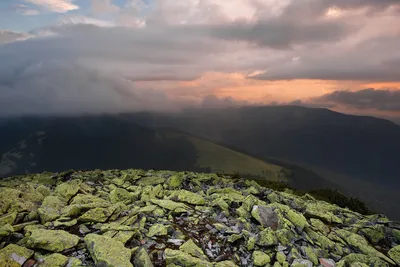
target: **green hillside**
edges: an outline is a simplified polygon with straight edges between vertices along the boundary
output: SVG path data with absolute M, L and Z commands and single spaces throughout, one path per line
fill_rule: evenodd
M 210 168 L 211 172 L 218 173 L 226 173 L 231 174 L 235 173 L 262 178 L 272 181 L 288 181 L 289 170 L 284 169 L 283 167 L 260 160 L 247 155 L 230 149 L 200 138 L 186 134 L 174 131 L 159 131 L 159 138 L 163 140 L 168 139 L 172 140 L 182 138 L 184 138 L 192 143 L 196 149 L 198 158 L 196 163 L 199 168 Z

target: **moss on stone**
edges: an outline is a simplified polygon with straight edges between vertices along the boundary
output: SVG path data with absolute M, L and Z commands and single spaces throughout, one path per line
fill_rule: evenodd
M 54 253 L 54 254 L 47 255 L 42 257 L 39 257 L 38 259 L 40 263 L 40 267 L 64 267 L 68 262 L 68 257 L 58 253 Z

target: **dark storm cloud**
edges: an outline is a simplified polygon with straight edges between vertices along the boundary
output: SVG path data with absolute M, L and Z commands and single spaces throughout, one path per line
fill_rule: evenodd
M 357 108 L 358 109 L 374 109 L 382 111 L 400 111 L 400 91 L 392 90 L 382 90 L 370 88 L 364 90 L 354 91 L 336 91 L 311 100 L 315 103 L 328 103 L 348 106 Z
M 244 22 L 237 22 L 232 24 L 219 26 L 212 29 L 212 33 L 215 37 L 233 41 L 245 41 L 256 44 L 260 46 L 264 46 L 276 49 L 290 49 L 293 45 L 310 44 L 337 41 L 348 35 L 353 29 L 344 25 L 334 22 L 304 22 L 291 20 L 273 19 L 274 20 L 259 21 L 255 23 Z

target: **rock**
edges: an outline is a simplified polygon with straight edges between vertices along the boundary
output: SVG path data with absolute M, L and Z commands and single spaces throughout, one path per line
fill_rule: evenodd
M 159 236 L 164 236 L 168 235 L 168 226 L 161 224 L 155 224 L 151 226 L 147 235 L 148 237 Z
M 120 188 L 116 188 L 110 192 L 109 197 L 112 203 L 125 202 L 123 203 L 128 202 L 132 200 L 132 196 L 131 193 L 124 189 Z
M 277 215 L 273 209 L 269 207 L 254 205 L 252 209 L 251 214 L 253 217 L 255 219 L 265 228 L 269 227 L 275 231 L 278 227 L 279 219 Z
M 335 267 L 336 265 L 334 260 L 330 259 L 319 258 L 319 260 L 320 264 L 324 267 Z
M 107 221 L 108 219 L 112 214 L 114 210 L 115 209 L 109 208 L 94 208 L 81 215 L 78 220 L 82 222 L 93 222 L 102 223 Z
M 80 188 L 81 182 L 80 180 L 76 179 L 66 182 L 65 182 L 57 186 L 55 190 L 55 194 L 60 197 L 60 198 L 65 200 L 65 202 L 68 202 L 71 198 L 77 194 Z
M 162 184 L 164 184 L 166 180 L 166 178 L 162 177 L 142 177 L 137 183 L 138 185 L 145 186 L 152 186 Z
M 358 235 L 350 232 L 343 229 L 340 229 L 335 231 L 336 235 L 337 234 L 342 238 L 350 245 L 359 249 L 364 254 L 380 258 L 392 264 L 394 264 L 394 262 L 386 256 L 368 244 L 364 237 Z
M 149 256 L 146 250 L 147 249 L 142 248 L 140 249 L 139 249 L 134 258 L 134 266 L 137 267 L 153 267 L 153 265 Z
M 48 255 L 38 259 L 38 260 L 40 263 L 40 267 L 64 267 L 68 262 L 68 257 L 58 253 L 53 253 L 55 254 Z
M 289 206 L 278 203 L 273 203 L 268 206 L 276 209 L 275 210 L 275 211 L 280 213 L 283 217 L 290 221 L 296 228 L 300 233 L 305 227 L 309 227 L 309 223 L 308 222 L 304 216 L 298 212 L 290 208 Z
M 383 267 L 388 267 L 389 265 L 388 263 L 377 257 L 368 255 L 352 253 L 346 256 L 335 265 L 338 267 L 352 266 L 353 263 L 360 263 L 368 265 L 366 266 Z
M 9 213 L 1 216 L 0 219 L 0 227 L 4 226 L 4 225 L 8 224 L 12 225 L 14 222 L 17 216 L 17 212 L 12 212 L 14 213 Z
M 152 199 L 151 202 L 163 208 L 171 211 L 180 212 L 185 212 L 188 210 L 188 206 L 182 203 L 171 201 L 173 200 L 162 200 Z
M 286 255 L 282 252 L 277 252 L 276 257 L 277 261 L 281 264 L 283 264 L 286 260 Z
M 215 263 L 214 267 L 237 267 L 239 266 L 234 263 L 235 262 L 229 261 L 221 261 L 223 262 L 219 262 Z
M 186 190 L 181 190 L 176 193 L 177 194 L 172 195 L 173 198 L 175 196 L 179 201 L 184 202 L 195 205 L 204 205 L 205 203 L 205 199 L 200 195 L 196 193 L 191 192 Z
M 14 229 L 12 225 L 8 224 L 1 226 L 0 229 L 0 237 L 6 237 L 10 235 L 10 234 L 14 232 Z
M 269 228 L 267 228 L 259 233 L 259 237 L 256 243 L 257 245 L 264 246 L 273 246 L 278 245 L 278 240 L 273 231 Z
M 114 239 L 123 243 L 124 244 L 130 240 L 135 234 L 135 231 L 119 231 L 113 236 L 113 240 Z
M 291 267 L 313 267 L 313 263 L 311 261 L 307 260 L 299 259 L 295 259 L 291 265 Z
M 82 261 L 77 258 L 74 258 L 70 257 L 69 259 L 68 257 L 68 261 L 66 266 L 64 267 L 82 267 Z
M 35 248 L 42 249 L 54 252 L 60 252 L 67 249 L 74 247 L 79 243 L 79 237 L 71 234 L 63 230 L 54 230 L 36 229 L 31 231 L 31 235 L 27 237 L 26 242 L 26 246 L 33 249 Z
M 379 242 L 385 238 L 385 226 L 381 225 L 374 225 L 376 226 L 361 229 L 360 231 L 359 229 L 359 233 L 367 238 L 370 242 L 374 244 L 378 244 Z
M 37 191 L 42 194 L 43 197 L 45 197 L 49 196 L 51 192 L 50 188 L 44 185 L 41 185 L 37 187 L 36 190 Z
M 97 266 L 112 267 L 133 267 L 130 261 L 131 253 L 129 249 L 125 248 L 122 243 L 111 238 L 94 234 L 88 234 L 84 239 L 86 246 Z
M 179 247 L 179 250 L 188 254 L 195 257 L 200 258 L 206 259 L 205 255 L 201 248 L 198 247 L 193 241 L 194 240 L 189 239 L 189 240 Z
M 329 223 L 338 223 L 340 224 L 344 222 L 338 217 L 331 212 L 338 208 L 334 206 L 325 202 L 319 201 L 308 201 L 306 207 L 306 215 L 314 217 L 323 220 Z
M 269 263 L 271 259 L 270 258 L 267 254 L 261 251 L 254 251 L 252 255 L 253 262 L 255 266 L 264 266 L 268 263 Z
M 315 230 L 319 231 L 321 233 L 328 235 L 330 231 L 328 226 L 324 224 L 321 220 L 312 218 L 310 220 L 311 224 Z
M 172 189 L 178 188 L 181 184 L 183 180 L 183 177 L 179 175 L 174 175 L 170 177 L 168 183 L 169 188 Z
M 35 252 L 31 250 L 24 247 L 19 246 L 17 245 L 11 244 L 0 250 L 0 266 L 20 266 L 24 264 L 34 253 Z
M 169 266 L 172 264 L 176 264 L 177 266 L 198 267 L 213 267 L 213 264 L 208 261 L 194 257 L 186 253 L 179 250 L 173 250 L 168 248 L 165 250 L 166 262 L 167 266 Z
M 389 249 L 388 255 L 391 259 L 399 265 L 400 265 L 400 245 L 399 245 L 395 247 L 390 250 Z
M 301 250 L 303 253 L 307 258 L 309 260 L 315 265 L 318 265 L 319 261 L 317 255 L 315 253 L 314 249 L 313 249 L 310 247 L 306 246 L 302 246 L 301 249 Z
M 63 207 L 64 209 L 64 202 L 61 201 L 58 197 L 54 196 L 47 196 L 44 200 L 41 206 L 38 210 L 39 215 L 42 223 L 44 223 L 52 221 L 56 219 L 61 216 L 61 211 Z

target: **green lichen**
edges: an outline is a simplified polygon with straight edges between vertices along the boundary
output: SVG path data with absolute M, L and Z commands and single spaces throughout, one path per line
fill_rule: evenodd
M 40 267 L 64 267 L 68 262 L 68 257 L 58 253 L 53 253 L 55 254 L 52 254 L 42 257 L 39 258 L 40 263 Z
M 168 233 L 168 226 L 161 224 L 155 224 L 151 226 L 147 235 L 148 237 L 159 236 L 166 236 Z
M 396 262 L 397 265 L 400 265 L 400 245 L 399 245 L 395 247 L 390 250 L 389 249 L 388 256 L 395 262 Z
M 108 237 L 95 234 L 87 234 L 84 239 L 86 246 L 97 266 L 117 267 L 133 267 L 130 261 L 131 257 L 131 251 L 124 247 L 123 243 Z
M 25 242 L 26 246 L 33 249 L 37 248 L 38 249 L 42 249 L 54 252 L 60 252 L 66 249 L 72 248 L 77 245 L 79 241 L 79 237 L 71 234 L 63 230 L 51 230 L 39 229 L 35 229 L 31 231 L 31 235 L 26 238 Z
M 134 259 L 134 266 L 137 267 L 153 267 L 153 265 L 149 256 L 146 250 L 147 249 L 142 248 L 137 251 L 135 256 Z
M 253 262 L 255 266 L 264 266 L 271 261 L 270 257 L 265 253 L 261 251 L 254 251 L 252 255 Z
M 278 240 L 276 236 L 274 231 L 269 228 L 267 228 L 259 233 L 259 237 L 256 243 L 261 246 L 273 246 L 278 245 Z
M 109 195 L 110 201 L 113 203 L 123 202 L 126 203 L 131 201 L 132 200 L 132 196 L 130 192 L 122 188 L 117 188 L 113 190 L 112 190 Z
M 204 205 L 205 203 L 205 199 L 200 195 L 196 193 L 191 192 L 186 190 L 181 190 L 179 191 L 174 193 L 171 197 L 176 197 L 178 201 L 184 202 L 195 205 Z
M 24 264 L 26 260 L 30 258 L 34 253 L 34 251 L 14 244 L 10 244 L 4 248 L 0 250 L 0 266 L 20 266 Z
M 171 264 L 175 264 L 179 266 L 192 267 L 213 267 L 213 264 L 206 260 L 197 258 L 179 250 L 173 250 L 168 248 L 165 250 L 166 262 L 167 266 Z
M 54 196 L 47 196 L 44 200 L 41 206 L 38 210 L 38 213 L 40 217 L 42 223 L 44 223 L 52 221 L 56 219 L 61 216 L 61 211 L 64 207 L 65 206 L 63 201 L 61 201 L 58 197 Z
M 179 250 L 188 254 L 194 257 L 205 259 L 206 259 L 206 256 L 204 254 L 204 253 L 201 248 L 198 247 L 193 241 L 194 240 L 189 239 L 189 240 L 179 247 Z
M 81 182 L 81 180 L 80 180 L 77 179 L 66 182 L 65 182 L 57 186 L 55 190 L 55 194 L 66 201 L 67 202 L 75 195 L 77 194 L 80 188 Z

